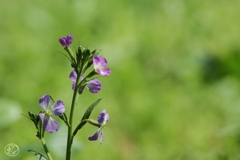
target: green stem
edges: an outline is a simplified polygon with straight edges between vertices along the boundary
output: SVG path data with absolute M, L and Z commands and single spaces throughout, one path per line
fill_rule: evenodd
M 40 122 L 38 131 L 39 131 L 41 141 L 46 154 L 48 158 L 48 160 L 53 160 L 51 155 L 47 147 L 44 137 L 45 130 L 44 130 L 41 122 Z
M 74 109 L 77 97 L 78 97 L 78 89 L 77 85 L 79 81 L 81 75 L 79 74 L 77 74 L 76 86 L 74 90 L 72 101 L 70 113 L 69 119 L 68 134 L 67 144 L 66 153 L 66 160 L 70 160 L 71 159 L 71 155 L 72 139 L 73 141 L 72 134 L 72 124 Z
M 63 48 L 68 52 L 69 56 L 70 57 L 72 62 L 75 62 L 75 58 L 74 58 L 72 50 L 68 47 L 65 47 L 67 48 Z
M 42 136 L 41 139 L 41 141 L 45 151 L 49 160 L 53 160 L 49 151 L 48 150 L 45 140 Z

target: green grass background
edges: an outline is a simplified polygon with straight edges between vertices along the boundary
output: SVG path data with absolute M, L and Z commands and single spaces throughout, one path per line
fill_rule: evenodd
M 71 82 L 68 78 L 71 68 L 66 58 L 60 53 L 64 51 L 57 39 L 71 33 L 74 37 L 72 46 L 76 48 L 80 44 L 91 49 L 102 49 L 101 54 L 108 59 L 108 66 L 112 71 L 111 76 L 101 78 L 102 86 L 101 92 L 93 95 L 86 91 L 78 100 L 78 105 L 75 112 L 74 126 L 79 121 L 83 113 L 89 105 L 99 98 L 104 98 L 93 112 L 91 118 L 96 119 L 102 109 L 106 109 L 110 116 L 110 120 L 105 131 L 105 139 L 101 146 L 98 141 L 92 143 L 86 139 L 95 132 L 97 128 L 87 125 L 80 131 L 76 137 L 73 149 L 73 159 L 98 160 L 233 160 L 240 159 L 240 18 L 240 0 L 234 0 L 191 0 L 117 0 L 113 1 L 103 0 L 64 0 L 58 1 L 0 0 L 0 139 L 0 159 L 9 160 L 33 160 L 38 159 L 26 151 L 31 149 L 44 153 L 40 142 L 35 136 L 36 132 L 33 123 L 20 114 L 30 111 L 37 113 L 42 109 L 37 102 L 42 95 L 48 93 L 55 99 L 62 99 L 67 107 L 66 111 L 68 115 L 72 95 Z M 46 140 L 55 160 L 61 160 L 65 159 L 65 147 L 67 130 L 62 122 L 58 133 L 48 134 Z M 20 153 L 15 157 L 8 157 L 4 152 L 4 147 L 10 143 L 15 143 L 20 147 Z

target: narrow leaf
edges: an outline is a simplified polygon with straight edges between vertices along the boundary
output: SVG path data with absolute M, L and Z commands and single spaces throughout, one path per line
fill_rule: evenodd
M 22 113 L 21 112 L 22 115 L 31 120 L 31 118 L 26 115 Z
M 102 99 L 98 99 L 98 100 L 93 103 L 93 104 L 89 106 L 87 110 L 85 112 L 79 124 L 76 128 L 73 133 L 73 137 L 74 136 L 77 134 L 78 130 L 80 130 L 87 122 L 88 121 L 84 121 L 89 118 L 92 112 L 95 107 Z
M 38 160 L 48 160 L 46 157 L 39 153 L 33 150 L 27 150 L 32 153 L 37 157 L 38 157 Z
M 64 113 L 60 116 L 58 117 L 63 120 L 65 124 L 69 127 L 70 126 L 68 122 L 67 117 L 65 113 Z

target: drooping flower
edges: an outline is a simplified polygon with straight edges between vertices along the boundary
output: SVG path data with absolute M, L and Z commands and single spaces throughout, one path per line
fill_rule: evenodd
M 88 138 L 88 140 L 93 141 L 97 140 L 100 134 L 100 144 L 102 144 L 104 136 L 103 131 L 103 130 L 106 125 L 106 124 L 109 120 L 109 116 L 107 112 L 105 111 L 107 110 L 101 110 L 103 111 L 99 114 L 98 119 L 98 123 L 100 126 L 96 133 L 92 136 Z
M 67 47 L 72 43 L 73 37 L 74 36 L 69 35 L 65 37 L 59 39 L 59 41 L 63 47 Z
M 109 68 L 105 68 L 105 67 L 107 64 L 107 60 L 102 56 L 93 56 L 93 62 L 94 68 L 97 73 L 102 76 L 109 76 L 111 72 Z
M 39 99 L 39 103 L 42 108 L 44 109 L 44 113 L 40 113 L 39 116 L 42 121 L 43 127 L 44 127 L 46 131 L 51 133 L 53 132 L 57 132 L 59 128 L 59 126 L 56 120 L 51 117 L 52 114 L 58 116 L 59 116 L 63 114 L 65 110 L 65 106 L 63 102 L 60 100 L 56 101 L 50 108 L 50 96 L 47 94 L 45 94 Z
M 98 79 L 95 79 L 88 81 L 86 86 L 91 93 L 98 93 L 101 89 L 101 83 Z
M 98 79 L 94 79 L 89 81 L 86 83 L 86 86 L 91 93 L 98 93 L 101 89 L 101 83 Z M 72 89 L 74 90 L 76 86 L 76 84 L 77 74 L 75 70 L 74 70 L 70 73 L 69 78 L 71 79 L 72 83 Z M 85 88 L 79 88 L 79 93 L 82 93 L 84 89 Z M 80 78 L 80 80 L 83 80 L 84 76 L 83 78 L 83 74 Z
M 75 88 L 77 76 L 77 74 L 75 70 L 74 70 L 70 73 L 69 77 L 72 82 L 72 88 L 74 91 Z M 82 77 L 79 78 L 82 79 Z

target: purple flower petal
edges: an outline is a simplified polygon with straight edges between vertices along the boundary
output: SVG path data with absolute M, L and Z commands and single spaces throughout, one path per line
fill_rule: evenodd
M 104 68 L 107 64 L 107 60 L 102 56 L 93 56 L 93 62 L 95 70 L 97 68 Z
M 74 70 L 70 73 L 69 78 L 70 78 L 72 82 L 76 82 L 77 76 L 77 74 L 75 70 Z
M 68 46 L 72 43 L 73 37 L 70 35 L 69 34 L 66 38 L 66 42 Z
M 66 47 L 67 46 L 66 39 L 64 38 L 60 38 L 59 41 L 63 47 Z
M 109 76 L 111 72 L 109 68 L 105 68 L 101 70 L 97 70 L 96 72 L 102 76 Z
M 91 79 L 88 83 L 87 81 L 87 86 L 90 92 L 93 93 L 98 93 L 101 89 L 101 82 L 99 80 L 95 79 L 92 80 Z
M 107 110 L 102 110 L 101 114 L 99 114 L 98 119 L 98 123 L 102 125 L 103 124 L 104 124 L 109 121 L 109 116 L 106 111 Z
M 74 70 L 70 73 L 69 77 L 72 82 L 72 88 L 74 91 L 76 84 L 77 75 L 75 70 Z
M 55 102 L 51 108 L 51 113 L 52 113 L 57 116 L 58 116 L 62 115 L 65 110 L 65 107 L 63 102 L 59 100 Z
M 100 144 L 102 144 L 104 137 L 103 130 L 100 135 Z
M 106 64 L 107 66 L 107 61 L 104 57 L 100 56 L 93 56 L 93 63 L 95 71 L 102 76 L 109 76 L 110 74 L 111 73 L 109 68 L 105 68 Z
M 88 140 L 93 141 L 97 140 L 98 139 L 99 131 L 97 131 L 94 135 L 88 138 Z
M 72 88 L 74 91 L 76 84 L 77 74 L 75 70 L 74 70 L 70 73 L 69 78 L 71 79 L 72 83 Z M 83 80 L 84 78 L 83 74 L 80 78 L 80 80 Z M 81 93 L 83 92 L 83 89 L 79 89 L 82 90 L 78 92 Z
M 50 115 L 40 113 L 39 116 L 42 121 L 43 126 L 47 132 L 51 133 L 53 132 L 57 132 L 59 128 L 59 126 L 56 120 L 55 120 L 49 116 Z
M 43 120 L 44 114 L 45 113 L 39 113 L 39 116 L 41 120 Z
M 48 94 L 46 94 L 40 98 L 39 101 L 40 106 L 45 110 L 47 110 L 47 109 L 50 104 L 50 98 Z

